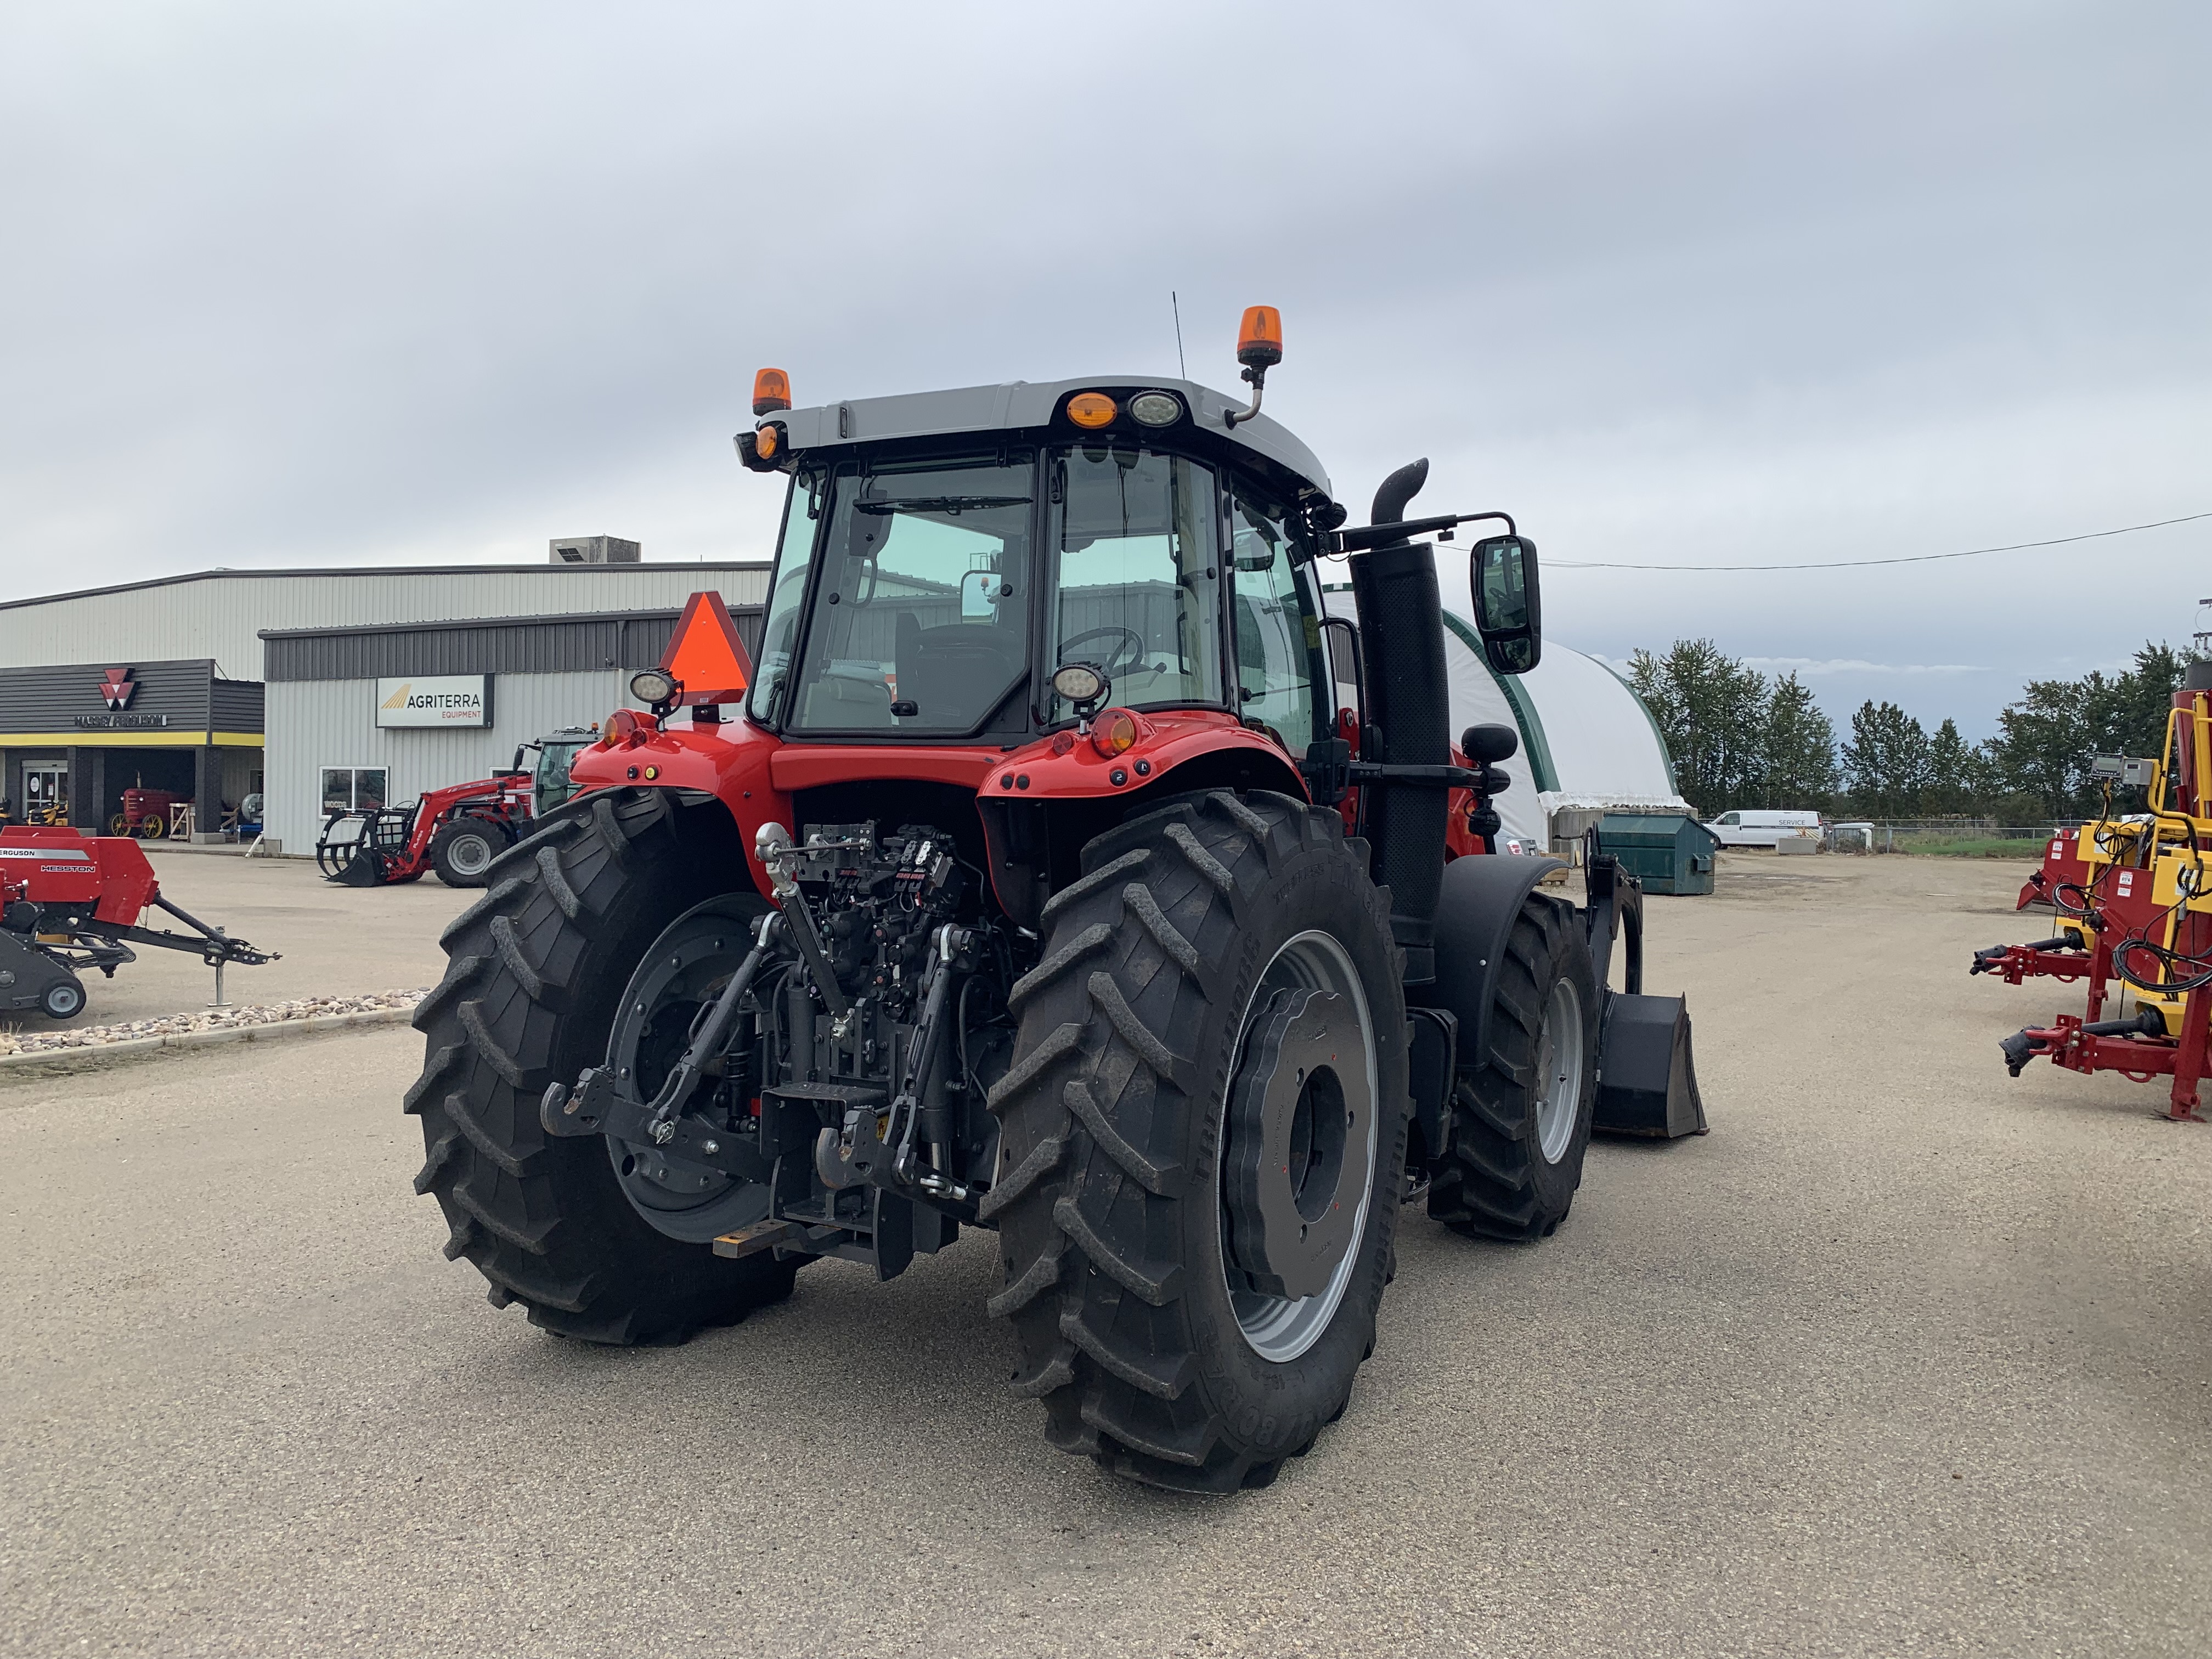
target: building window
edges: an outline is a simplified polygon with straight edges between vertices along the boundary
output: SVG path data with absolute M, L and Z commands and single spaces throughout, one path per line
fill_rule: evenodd
M 384 768 L 326 768 L 322 769 L 322 805 L 324 812 L 380 810 L 386 804 L 387 773 Z

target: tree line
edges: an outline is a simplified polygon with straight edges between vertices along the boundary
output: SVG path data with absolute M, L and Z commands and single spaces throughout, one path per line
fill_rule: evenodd
M 2111 677 L 2095 670 L 2077 680 L 2034 680 L 1999 714 L 1997 735 L 1970 745 L 1948 717 L 1931 732 L 1893 702 L 1867 701 L 1851 717 L 1849 734 L 1842 737 L 1794 672 L 1770 678 L 1721 652 L 1711 640 L 1688 640 L 1659 654 L 1639 649 L 1632 655 L 1627 678 L 1650 708 L 1669 748 L 1680 793 L 1707 817 L 1734 808 L 1801 808 L 1880 820 L 1976 817 L 2014 825 L 2094 816 L 2101 794 L 2088 775 L 2094 754 L 2155 755 L 2163 741 L 2166 714 L 2191 656 L 2163 644 L 2145 644 L 2127 670 Z

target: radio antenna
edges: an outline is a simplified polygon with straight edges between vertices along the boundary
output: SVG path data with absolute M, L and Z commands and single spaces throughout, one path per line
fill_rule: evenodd
M 1179 299 L 1176 292 L 1171 290 L 1171 303 L 1175 321 L 1175 330 L 1177 346 L 1179 376 L 1187 380 L 1188 373 L 1180 325 Z

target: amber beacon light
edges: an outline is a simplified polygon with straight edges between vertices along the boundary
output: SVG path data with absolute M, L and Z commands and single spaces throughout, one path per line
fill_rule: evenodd
M 1238 361 L 1248 368 L 1265 368 L 1279 363 L 1283 357 L 1281 322 L 1277 307 L 1255 305 L 1245 309 L 1240 328 L 1237 351 Z
M 752 410 L 756 416 L 793 407 L 788 376 L 784 370 L 769 368 L 757 371 L 753 391 Z
M 1240 326 L 1237 358 L 1243 367 L 1241 377 L 1253 387 L 1253 400 L 1249 409 L 1224 410 L 1224 424 L 1231 429 L 1260 414 L 1267 369 L 1282 361 L 1282 325 L 1277 308 L 1267 306 L 1255 306 L 1246 308 Z

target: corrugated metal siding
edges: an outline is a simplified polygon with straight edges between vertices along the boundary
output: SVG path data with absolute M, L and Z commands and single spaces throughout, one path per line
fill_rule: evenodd
M 80 654 L 96 642 L 108 665 L 212 657 L 228 678 L 259 678 L 262 665 L 259 630 L 489 617 L 678 609 L 692 592 L 711 588 L 733 606 L 760 605 L 766 594 L 767 565 L 721 563 L 601 566 L 502 566 L 452 570 L 216 572 L 149 586 L 0 606 L 0 665 L 43 664 Z
M 491 729 L 379 729 L 374 725 L 374 679 L 273 683 L 267 687 L 266 834 L 282 841 L 286 854 L 311 853 L 321 825 L 320 772 L 325 767 L 384 767 L 389 771 L 388 799 L 395 804 L 416 798 L 423 790 L 481 778 L 509 763 L 516 745 L 564 726 L 588 726 L 628 702 L 625 673 L 619 669 L 561 674 L 507 676 L 495 682 Z
M 263 729 L 264 710 L 264 688 L 259 682 L 216 679 L 213 687 L 213 729 L 217 732 L 258 732 Z
M 0 668 L 0 732 L 58 732 L 71 731 L 76 716 L 105 718 L 108 714 L 100 688 L 108 664 Z M 135 691 L 125 713 L 131 716 L 168 716 L 170 729 L 206 730 L 211 664 L 204 660 L 146 661 L 134 665 Z
M 385 629 L 283 635 L 264 640 L 264 677 L 271 682 L 344 679 L 414 675 L 586 672 L 604 669 L 634 669 L 658 663 L 680 614 L 674 610 L 626 616 L 501 619 L 453 627 L 403 626 Z M 737 613 L 738 630 L 750 649 L 761 629 L 761 614 L 756 608 Z

